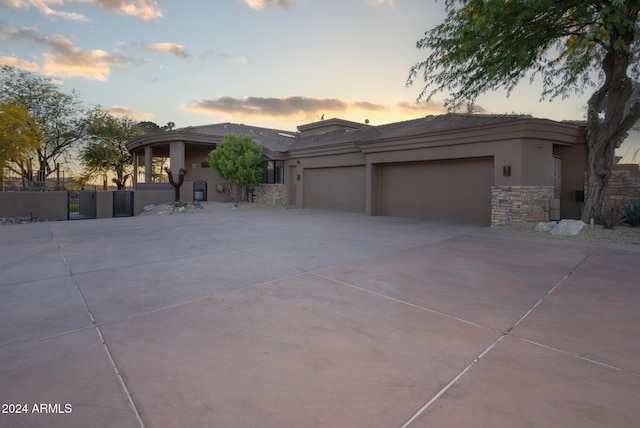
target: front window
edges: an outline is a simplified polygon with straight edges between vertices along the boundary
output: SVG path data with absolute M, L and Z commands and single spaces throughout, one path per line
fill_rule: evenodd
M 280 160 L 266 160 L 262 161 L 260 165 L 263 171 L 262 181 L 260 182 L 267 184 L 284 184 L 284 161 Z

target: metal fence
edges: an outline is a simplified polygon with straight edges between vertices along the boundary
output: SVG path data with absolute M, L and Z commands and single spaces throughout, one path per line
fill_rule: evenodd
M 4 174 L 0 170 L 0 191 L 55 191 L 64 190 L 65 186 L 69 180 L 65 176 L 65 171 L 57 171 L 48 175 L 45 171 L 40 170 L 26 171 L 22 174 L 18 174 L 12 171 L 4 170 Z

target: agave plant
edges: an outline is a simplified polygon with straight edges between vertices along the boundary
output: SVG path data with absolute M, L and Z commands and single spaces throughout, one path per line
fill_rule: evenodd
M 640 226 L 640 199 L 634 200 L 629 202 L 626 208 L 626 221 L 632 226 L 636 227 Z
M 613 229 L 620 224 L 624 222 L 627 218 L 626 214 L 619 209 L 619 205 L 615 205 L 611 206 L 604 206 L 600 212 L 593 211 L 592 214 L 593 217 L 597 223 L 602 225 L 606 229 Z

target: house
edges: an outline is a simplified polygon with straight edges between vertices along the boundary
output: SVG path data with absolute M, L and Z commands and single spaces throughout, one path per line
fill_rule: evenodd
M 323 120 L 299 126 L 298 133 L 229 123 L 192 127 L 139 137 L 127 143 L 127 148 L 134 157 L 134 190 L 172 189 L 165 179 L 158 180 L 152 173 L 152 158 L 169 158 L 171 171 L 176 175 L 181 168 L 188 170 L 182 193 L 201 200 L 228 200 L 228 191 L 220 185 L 226 184 L 206 165 L 207 154 L 228 134 L 252 135 L 253 141 L 263 146 L 264 183 L 256 191 L 256 198 L 263 203 L 309 208 L 357 212 L 368 215 L 415 217 L 487 224 L 492 224 L 580 217 L 579 194 L 583 191 L 587 154 L 584 126 L 576 123 L 559 122 L 518 115 L 445 114 L 376 126 L 338 119 Z

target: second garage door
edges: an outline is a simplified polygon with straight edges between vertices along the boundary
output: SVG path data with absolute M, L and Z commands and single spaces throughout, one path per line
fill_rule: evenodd
M 385 164 L 380 166 L 380 214 L 389 216 L 412 217 L 489 224 L 491 220 L 491 188 L 493 184 L 493 157 Z

